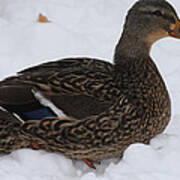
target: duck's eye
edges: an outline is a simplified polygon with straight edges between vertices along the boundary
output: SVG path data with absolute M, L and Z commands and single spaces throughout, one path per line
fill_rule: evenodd
M 157 10 L 153 12 L 154 15 L 158 16 L 162 16 L 164 15 L 160 12 L 162 11 Z

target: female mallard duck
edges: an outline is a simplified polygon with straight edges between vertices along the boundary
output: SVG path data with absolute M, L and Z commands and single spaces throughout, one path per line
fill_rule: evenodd
M 121 38 L 116 48 L 114 58 L 114 64 L 90 58 L 68 59 L 42 64 L 19 72 L 17 76 L 8 78 L 0 83 L 0 104 L 3 110 L 0 113 L 0 152 L 10 152 L 19 148 L 41 148 L 50 151 L 60 152 L 69 157 L 75 159 L 80 159 L 86 162 L 89 166 L 94 167 L 91 162 L 97 162 L 106 158 L 121 157 L 124 151 L 130 144 L 138 142 L 149 143 L 150 139 L 163 131 L 169 122 L 171 113 L 169 96 L 163 80 L 156 66 L 149 55 L 152 44 L 159 39 L 169 36 L 180 38 L 180 22 L 176 13 L 172 6 L 164 0 L 138 0 L 128 13 Z

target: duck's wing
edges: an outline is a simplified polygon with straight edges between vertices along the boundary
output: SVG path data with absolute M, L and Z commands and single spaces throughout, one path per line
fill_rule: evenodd
M 107 109 L 114 101 L 117 96 L 118 91 L 114 84 L 113 65 L 107 62 L 98 60 L 85 58 L 79 59 L 68 59 L 42 64 L 19 72 L 18 76 L 8 78 L 1 82 L 0 83 L 0 105 L 10 111 L 18 114 L 23 119 L 41 119 L 45 117 L 54 116 L 56 113 L 53 107 L 45 107 L 50 103 L 54 104 L 57 108 L 61 110 L 63 115 L 70 116 L 79 119 L 84 118 L 91 115 L 95 115 L 100 113 Z
M 105 111 L 97 115 L 91 116 L 80 120 L 76 120 L 70 117 L 68 118 L 62 118 L 56 117 L 50 118 L 46 118 L 41 121 L 34 121 L 36 120 L 25 122 L 23 125 L 21 131 L 26 137 L 28 139 L 40 145 L 40 147 L 45 148 L 49 151 L 58 151 L 63 153 L 72 158 L 79 159 L 86 158 L 90 160 L 100 160 L 104 158 L 108 158 L 112 157 L 112 153 L 115 149 L 117 156 L 121 156 L 125 148 L 132 142 L 132 138 L 135 132 L 134 129 L 138 129 L 140 123 L 136 123 L 142 118 L 137 115 L 137 110 L 135 106 L 129 102 L 127 98 L 123 95 L 119 97 L 118 101 Z M 121 148 L 117 152 L 117 143 L 121 144 Z M 131 123 L 129 126 L 129 121 Z

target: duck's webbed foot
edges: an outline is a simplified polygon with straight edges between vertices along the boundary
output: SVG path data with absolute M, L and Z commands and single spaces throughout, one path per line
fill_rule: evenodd
M 101 164 L 100 163 L 100 161 L 92 160 L 87 159 L 85 158 L 80 159 L 88 166 L 91 168 L 96 169 L 95 165 L 93 163 Z
M 36 143 L 35 143 L 32 141 L 30 141 L 30 148 L 37 150 L 41 150 L 43 148 L 41 147 Z

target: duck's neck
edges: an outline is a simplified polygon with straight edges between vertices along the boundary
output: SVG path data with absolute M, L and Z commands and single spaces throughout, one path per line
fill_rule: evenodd
M 142 57 L 146 58 L 149 57 L 149 54 L 151 46 L 150 47 L 146 41 L 145 42 L 146 36 L 141 33 L 140 33 L 135 36 L 134 33 L 128 32 L 129 31 L 124 31 L 121 38 L 120 39 L 116 47 L 115 51 L 114 60 L 115 64 L 119 64 L 121 61 L 123 57 L 131 59 L 141 59 Z

